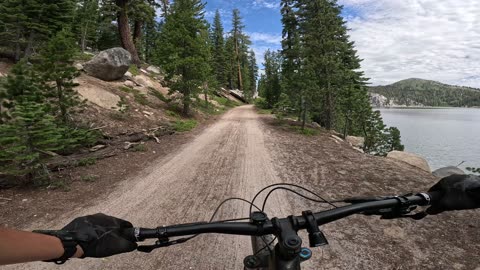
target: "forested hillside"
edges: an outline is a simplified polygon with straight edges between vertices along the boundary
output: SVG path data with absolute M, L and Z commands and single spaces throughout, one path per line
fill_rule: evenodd
M 434 81 L 413 78 L 411 79 L 403 80 L 390 85 L 382 86 L 369 87 L 370 92 L 385 96 L 389 101 L 393 101 L 395 104 L 402 105 L 411 106 L 417 103 L 427 106 L 431 106 L 435 107 L 439 106 L 464 107 L 476 107 L 480 106 L 480 89 L 460 86 L 453 86 Z
M 114 94 L 119 100 L 117 105 L 105 109 L 112 111 L 108 114 L 117 120 L 130 117 L 132 102 L 138 103 L 142 106 L 157 106 L 148 100 L 152 94 L 175 111 L 169 113 L 187 118 L 193 117 L 197 111 L 212 113 L 216 112 L 211 103 L 230 102 L 221 98 L 221 88 L 239 89 L 245 100 L 250 101 L 256 91 L 258 69 L 250 40 L 244 29 L 244 23 L 239 10 L 232 10 L 232 28 L 225 31 L 218 11 L 212 25 L 205 18 L 205 3 L 199 0 L 57 0 L 7 0 L 0 2 L 0 57 L 3 64 L 14 65 L 7 75 L 0 72 L 0 176 L 8 175 L 31 182 L 48 181 L 51 175 L 45 163 L 53 157 L 69 155 L 93 146 L 105 136 L 98 129 L 92 130 L 84 114 L 89 106 L 77 90 L 78 81 L 89 81 L 80 76 L 82 68 L 76 68 L 80 62 L 84 63 L 101 51 L 115 47 L 123 47 L 131 60 L 130 73 L 130 84 L 120 87 L 121 95 Z M 143 81 L 161 77 L 164 85 L 170 89 L 167 98 L 156 89 L 138 90 L 139 83 L 131 77 L 138 77 Z M 150 65 L 155 65 L 156 75 L 145 71 Z M 125 70 L 116 80 L 126 81 Z M 143 111 L 147 116 L 153 113 L 148 111 Z
M 350 41 L 345 21 L 341 16 L 342 8 L 336 1 L 322 0 L 281 0 L 282 22 L 283 26 L 282 47 L 281 51 L 267 51 L 264 60 L 265 72 L 259 79 L 258 92 L 263 99 L 257 101 L 260 107 L 272 109 L 279 117 L 292 117 L 302 121 L 302 129 L 309 122 L 314 121 L 329 130 L 336 130 L 345 136 L 350 135 L 365 137 L 365 150 L 370 153 L 382 155 L 389 151 L 403 148 L 400 143 L 400 134 L 397 128 L 387 128 L 384 124 L 379 111 L 372 111 L 366 85 L 367 80 L 361 70 L 361 60 L 357 54 L 354 42 Z

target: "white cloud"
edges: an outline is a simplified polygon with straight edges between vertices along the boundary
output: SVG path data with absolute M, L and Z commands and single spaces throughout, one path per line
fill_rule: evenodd
M 281 43 L 282 39 L 281 35 L 277 35 L 268 33 L 256 32 L 250 32 L 246 34 L 249 36 L 250 36 L 251 41 L 254 42 L 260 42 L 265 43 L 278 45 Z
M 446 83 L 480 87 L 480 6 L 477 0 L 342 0 L 339 2 L 350 10 L 354 10 L 353 16 L 348 16 L 348 27 L 352 29 L 350 33 L 352 40 L 356 42 L 356 47 L 361 58 L 363 58 L 362 68 L 371 79 L 372 84 L 386 84 L 412 77 L 436 80 Z
M 264 8 L 275 9 L 279 9 L 280 5 L 280 1 L 276 0 L 254 0 L 253 3 L 253 7 L 258 8 Z

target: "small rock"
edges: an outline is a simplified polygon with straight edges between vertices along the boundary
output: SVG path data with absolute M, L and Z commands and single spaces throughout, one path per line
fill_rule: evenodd
M 133 78 L 133 74 L 131 72 L 128 71 L 123 75 L 128 78 Z
M 347 172 L 343 170 L 340 170 L 336 172 L 341 175 L 346 175 L 347 173 Z
M 135 87 L 136 84 L 133 82 L 129 80 L 126 80 L 124 83 L 124 85 L 131 88 Z
M 89 149 L 90 152 L 95 152 L 101 149 L 107 148 L 106 147 L 106 145 L 97 145 Z
M 339 142 L 343 142 L 343 139 L 336 135 L 331 135 L 331 137 L 335 140 Z
M 78 71 L 82 71 L 84 68 L 82 64 L 78 63 L 77 62 L 74 66 Z
M 144 86 L 148 88 L 148 87 L 155 88 L 155 85 L 154 85 L 149 77 L 144 75 L 139 75 L 134 77 L 134 81 L 139 85 L 140 85 Z
M 146 74 L 150 73 L 144 69 L 140 69 L 140 71 Z
M 365 153 L 363 149 L 361 148 L 353 147 L 353 149 L 361 153 Z
M 321 128 L 321 125 L 320 124 L 316 122 L 312 122 L 312 126 L 316 128 Z
M 5 77 L 6 75 L 0 72 L 0 77 Z
M 148 71 L 152 73 L 159 74 L 161 73 L 159 68 L 154 66 L 150 66 L 147 68 L 147 72 Z
M 152 116 L 154 113 L 153 112 L 143 111 L 143 113 L 149 116 Z
M 29 200 L 27 199 L 23 199 L 22 202 L 27 202 Z

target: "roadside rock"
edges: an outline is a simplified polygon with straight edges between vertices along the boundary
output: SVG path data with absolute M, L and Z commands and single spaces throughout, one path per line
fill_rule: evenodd
M 155 86 L 151 81 L 151 79 L 147 76 L 143 75 L 139 75 L 134 77 L 134 81 L 138 84 L 145 87 L 150 88 L 148 87 L 155 88 Z
M 453 166 L 450 166 L 442 168 L 435 170 L 432 174 L 436 177 L 441 178 L 448 177 L 448 176 L 456 174 L 463 175 L 465 174 L 465 172 L 457 167 Z
M 129 80 L 128 80 L 124 82 L 124 85 L 131 88 L 135 87 L 136 84 L 133 82 Z
M 6 75 L 0 72 L 0 78 L 3 77 L 7 76 Z
M 87 73 L 91 76 L 98 78 L 105 81 L 112 81 L 117 80 L 123 77 L 128 70 L 131 63 L 131 54 L 123 48 L 116 47 L 118 48 L 112 48 L 101 52 L 97 55 L 89 62 L 85 63 L 84 68 Z
M 316 122 L 312 122 L 312 126 L 316 128 L 321 128 L 321 125 Z
M 363 148 L 364 146 L 365 140 L 366 139 L 362 137 L 348 136 L 347 135 L 346 141 L 352 145 L 353 147 L 358 148 Z
M 85 70 L 84 69 L 84 68 L 82 64 L 78 63 L 77 63 L 73 66 L 79 71 Z
M 428 172 L 432 172 L 431 171 L 430 167 L 427 161 L 422 157 L 418 155 L 412 153 L 397 151 L 393 151 L 389 153 L 388 152 L 387 158 L 395 159 L 401 161 L 402 161 L 416 167 Z
M 152 73 L 159 74 L 161 73 L 159 68 L 154 66 L 150 66 L 147 68 L 147 72 L 148 71 Z
M 129 79 L 133 79 L 133 74 L 131 72 L 127 71 L 124 75 L 125 77 Z

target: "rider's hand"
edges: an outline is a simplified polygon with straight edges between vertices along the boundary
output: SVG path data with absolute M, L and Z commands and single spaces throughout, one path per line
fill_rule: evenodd
M 74 232 L 81 237 L 86 239 L 78 241 L 78 242 L 84 253 L 83 257 L 89 257 L 100 258 L 133 251 L 137 248 L 136 242 L 130 240 L 126 237 L 122 235 L 122 230 L 133 227 L 130 222 L 102 214 L 97 214 L 88 216 L 76 218 L 62 229 L 62 230 Z
M 441 194 L 438 202 L 434 202 L 431 207 L 427 209 L 427 213 L 432 215 L 451 210 L 463 210 L 480 208 L 480 177 L 472 175 L 452 175 L 442 179 L 429 190 L 429 192 L 438 192 Z

